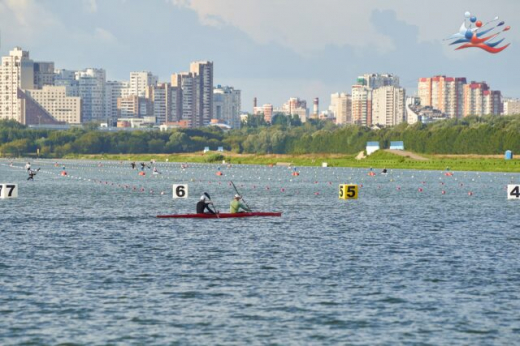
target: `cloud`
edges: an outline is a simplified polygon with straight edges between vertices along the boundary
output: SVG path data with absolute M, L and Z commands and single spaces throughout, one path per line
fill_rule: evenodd
M 83 6 L 87 12 L 92 13 L 98 12 L 97 11 L 98 7 L 97 6 L 97 1 L 95 0 L 82 0 L 83 2 Z
M 403 0 L 398 1 L 378 0 L 365 1 L 351 0 L 322 0 L 318 1 L 296 0 L 170 0 L 172 4 L 178 7 L 188 8 L 196 12 L 200 22 L 204 25 L 219 27 L 229 25 L 239 28 L 259 44 L 278 43 L 299 53 L 306 54 L 321 50 L 329 45 L 350 46 L 359 50 L 371 46 L 376 46 L 379 52 L 389 52 L 396 48 L 393 37 L 385 32 L 376 30 L 370 18 L 373 11 L 382 10 L 391 10 L 395 12 L 398 19 L 418 27 L 418 41 L 438 41 L 457 30 L 463 18 L 464 12 L 468 10 L 483 18 L 492 18 L 501 13 L 509 23 L 520 21 L 520 2 L 504 0 L 496 0 L 492 2 L 439 0 L 433 1 Z M 520 40 L 520 30 L 516 31 L 510 39 Z
M 50 26 L 56 24 L 57 22 L 53 14 L 48 11 L 34 0 L 0 0 L 0 18 L 3 18 L 2 22 L 6 23 L 7 19 L 10 19 L 25 30 L 29 30 L 31 32 L 36 31 L 38 28 Z M 38 26 L 34 24 L 38 22 Z
M 214 26 L 229 25 L 237 27 L 248 35 L 256 42 L 262 44 L 277 43 L 303 54 L 308 54 L 332 44 L 337 45 L 348 45 L 356 47 L 365 47 L 373 44 L 383 51 L 394 49 L 391 38 L 376 31 L 368 19 L 373 7 L 362 2 L 349 2 L 342 0 L 305 1 L 297 0 L 286 0 L 282 1 L 270 0 L 172 0 L 175 6 L 188 8 L 196 12 L 202 24 Z
M 106 42 L 114 42 L 116 41 L 116 37 L 109 31 L 105 29 L 97 27 L 95 30 L 95 38 L 99 39 Z

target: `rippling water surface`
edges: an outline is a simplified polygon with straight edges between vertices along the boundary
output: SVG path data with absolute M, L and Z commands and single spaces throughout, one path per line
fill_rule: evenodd
M 520 201 L 507 201 L 505 187 L 511 183 L 520 184 L 519 174 L 459 172 L 448 178 L 443 172 L 390 170 L 388 175 L 367 176 L 368 169 L 332 168 L 298 168 L 300 176 L 295 177 L 287 167 L 195 165 L 183 170 L 178 163 L 158 163 L 161 174 L 141 176 L 126 162 L 61 161 L 58 167 L 51 161 L 32 161 L 32 168 L 42 167 L 34 181 L 26 181 L 25 162 L 0 160 L 0 183 L 18 183 L 19 198 L 0 201 L 0 344 L 183 344 L 350 344 L 355 345 L 440 344 L 518 344 L 520 337 Z M 282 218 L 199 220 L 156 219 L 157 214 L 192 213 L 202 192 L 209 192 L 219 209 L 227 210 L 234 191 L 228 183 L 231 179 L 255 211 L 283 211 Z M 360 184 L 360 199 L 347 201 L 337 199 L 339 182 Z M 189 199 L 172 200 L 171 184 L 188 183 Z M 69 175 L 61 177 L 62 163 Z M 215 176 L 219 167 L 225 175 Z

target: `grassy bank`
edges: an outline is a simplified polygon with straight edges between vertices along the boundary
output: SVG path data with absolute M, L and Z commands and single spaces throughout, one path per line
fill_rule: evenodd
M 220 154 L 212 153 L 200 154 L 202 153 L 179 154 L 173 155 L 169 154 L 115 155 L 70 155 L 65 158 L 76 159 L 106 160 L 147 162 L 154 160 L 161 162 L 222 163 L 223 159 L 227 163 L 236 164 L 275 165 L 279 163 L 289 163 L 295 166 L 320 166 L 326 161 L 329 167 L 385 168 L 427 170 L 444 170 L 448 167 L 454 171 L 520 172 L 520 159 L 506 160 L 501 157 L 466 155 L 455 156 L 423 155 L 427 160 L 419 161 L 406 156 L 399 156 L 387 152 L 379 151 L 364 159 L 358 160 L 352 155 L 333 155 L 327 154 L 317 155 L 259 155 L 226 153 Z

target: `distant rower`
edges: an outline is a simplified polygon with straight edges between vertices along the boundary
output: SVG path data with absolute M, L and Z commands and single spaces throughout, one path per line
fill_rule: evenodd
M 34 180 L 34 177 L 40 169 L 39 167 L 36 171 L 33 171 L 29 169 L 28 174 L 29 172 L 29 178 L 28 176 L 27 180 Z

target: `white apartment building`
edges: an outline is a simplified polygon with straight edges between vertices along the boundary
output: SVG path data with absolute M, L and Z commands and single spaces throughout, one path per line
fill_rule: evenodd
M 111 126 L 115 125 L 118 117 L 118 113 L 117 102 L 118 98 L 126 98 L 129 94 L 129 81 L 107 81 L 105 87 L 105 117 L 109 122 Z
M 77 71 L 75 74 L 75 78 L 78 82 L 79 95 L 82 101 L 82 122 L 101 121 L 107 121 L 105 109 L 105 98 L 106 76 L 104 69 L 88 68 L 81 71 Z
M 81 124 L 81 101 L 80 97 L 73 97 L 67 96 L 66 86 L 52 86 L 44 85 L 42 89 L 25 90 L 25 93 L 35 101 L 47 112 L 55 119 L 58 121 L 70 124 Z
M 128 95 L 135 95 L 141 97 L 145 97 L 148 87 L 157 85 L 158 81 L 158 77 L 153 75 L 150 71 L 141 71 L 139 72 L 131 72 L 130 75 L 129 87 L 129 91 Z
M 372 89 L 362 85 L 352 85 L 352 123 L 363 126 L 372 126 Z
M 502 104 L 503 111 L 502 112 L 503 115 L 515 115 L 520 114 L 520 100 L 518 99 L 504 99 L 503 103 Z
M 362 85 L 368 88 L 373 89 L 379 88 L 385 86 L 392 86 L 399 87 L 399 77 L 391 74 L 386 74 L 374 73 L 372 74 L 365 74 L 358 77 L 357 82 L 358 85 Z
M 220 86 L 220 85 L 214 88 L 213 95 L 214 100 L 213 103 L 214 108 L 213 112 L 213 116 L 217 119 L 225 121 L 227 124 L 233 128 L 240 128 L 241 120 L 240 121 L 241 98 L 241 91 L 229 86 Z
M 372 90 L 372 125 L 389 126 L 397 125 L 404 121 L 405 115 L 405 91 L 403 88 L 392 86 L 385 86 Z
M 331 103 L 329 109 L 334 116 L 338 125 L 352 124 L 352 98 L 350 94 L 344 93 L 335 93 L 331 95 Z
M 0 69 L 0 119 L 12 119 L 25 124 L 24 113 L 24 104 L 19 96 L 19 89 L 34 89 L 34 63 L 29 57 L 29 51 L 23 51 L 19 46 L 9 52 L 9 56 L 2 57 L 2 63 Z

